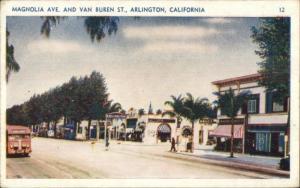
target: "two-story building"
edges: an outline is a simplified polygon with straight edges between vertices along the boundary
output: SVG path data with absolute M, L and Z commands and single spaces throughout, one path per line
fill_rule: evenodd
M 288 99 L 284 99 L 282 104 L 274 102 L 274 97 L 277 92 L 270 92 L 258 84 L 258 82 L 262 77 L 259 73 L 216 81 L 211 84 L 216 86 L 218 92 L 223 93 L 227 91 L 231 88 L 236 93 L 242 92 L 248 89 L 251 93 L 247 100 L 241 109 L 239 110 L 238 115 L 234 120 L 234 151 L 239 152 L 252 153 L 270 155 L 276 155 L 283 156 L 286 152 L 288 136 L 288 116 L 287 109 Z M 218 120 L 218 127 L 210 135 L 217 137 L 217 145 L 216 149 L 228 151 L 230 149 L 231 127 L 231 120 L 227 117 L 219 110 L 217 118 Z

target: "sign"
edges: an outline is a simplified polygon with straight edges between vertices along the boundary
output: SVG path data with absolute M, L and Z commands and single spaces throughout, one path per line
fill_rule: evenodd
M 149 118 L 148 121 L 148 122 L 157 123 L 175 123 L 175 119 L 155 119 L 151 118 L 153 119 Z
M 199 123 L 207 125 L 205 124 L 211 124 L 215 123 L 213 119 L 203 119 L 198 121 L 200 122 Z
M 232 120 L 230 119 L 219 119 L 219 125 L 231 125 L 232 124 Z M 237 124 L 240 125 L 244 124 L 244 118 L 236 118 L 234 119 L 233 120 L 233 124 Z
M 26 132 L 26 130 L 14 130 L 13 129 L 12 134 L 25 134 Z
M 106 117 L 108 119 L 126 119 L 127 116 L 124 114 L 107 114 Z

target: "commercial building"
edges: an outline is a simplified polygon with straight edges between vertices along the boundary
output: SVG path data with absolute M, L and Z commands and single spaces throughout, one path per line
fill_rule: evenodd
M 194 139 L 193 137 L 194 148 L 197 149 L 203 148 L 203 146 L 215 145 L 215 140 L 213 136 L 209 135 L 217 126 L 216 120 L 207 118 L 195 123 L 194 126 Z M 179 128 L 177 128 L 177 133 L 176 131 L 178 146 L 179 146 L 179 150 L 182 151 L 186 150 L 186 146 L 187 144 L 190 140 L 192 131 L 192 127 L 190 122 L 187 119 L 183 118 Z
M 244 76 L 221 80 L 211 83 L 215 85 L 218 92 L 223 93 L 227 91 L 231 88 L 236 93 L 248 90 L 252 93 L 248 98 L 248 99 L 238 113 L 238 116 L 233 120 L 234 126 L 234 150 L 237 152 L 252 153 L 258 154 L 282 156 L 287 153 L 288 128 L 288 115 L 287 111 L 288 107 L 288 99 L 284 99 L 282 104 L 274 102 L 274 98 L 277 94 L 276 91 L 269 92 L 263 87 L 258 84 L 259 80 L 262 78 L 260 74 L 253 74 Z M 223 114 L 219 109 L 217 118 L 218 120 L 218 127 L 210 135 L 217 137 L 217 145 L 216 149 L 223 150 L 230 150 L 231 124 L 231 120 Z

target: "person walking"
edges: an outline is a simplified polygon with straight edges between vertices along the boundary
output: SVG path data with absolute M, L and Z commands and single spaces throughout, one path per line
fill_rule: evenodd
M 108 133 L 109 133 L 108 130 L 106 135 L 105 142 L 105 150 L 108 151 L 109 147 L 109 137 Z
M 170 152 L 175 151 L 173 152 L 177 152 L 176 148 L 175 147 L 176 142 L 175 141 L 174 136 L 171 141 L 171 147 Z

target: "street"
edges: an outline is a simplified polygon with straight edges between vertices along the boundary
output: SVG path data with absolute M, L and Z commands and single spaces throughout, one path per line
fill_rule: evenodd
M 91 142 L 73 141 L 34 137 L 32 140 L 32 152 L 29 157 L 14 157 L 7 158 L 7 178 L 58 178 L 56 179 L 67 178 L 194 178 L 213 179 L 228 178 L 232 179 L 241 178 L 279 178 L 274 176 L 242 170 L 229 168 L 187 160 L 181 160 L 171 157 L 165 157 L 161 155 L 156 155 L 165 153 L 169 156 L 176 155 L 176 154 L 168 152 L 170 146 L 169 143 L 154 145 L 144 145 L 140 143 L 125 143 L 111 142 L 110 149 L 105 151 L 103 142 Z

